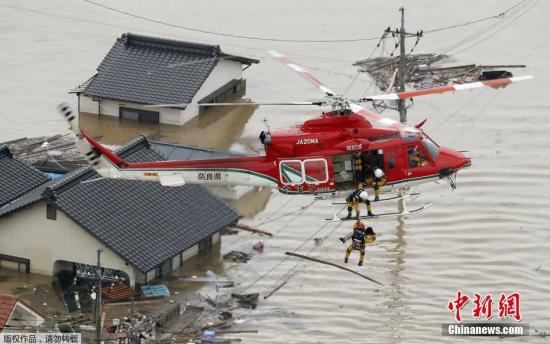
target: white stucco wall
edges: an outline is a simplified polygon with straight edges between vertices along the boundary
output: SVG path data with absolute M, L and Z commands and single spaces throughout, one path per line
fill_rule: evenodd
M 55 261 L 61 260 L 93 265 L 97 263 L 97 248 L 104 248 L 101 257 L 102 266 L 123 271 L 128 274 L 133 286 L 135 278 L 134 267 L 126 265 L 124 260 L 69 218 L 57 209 L 57 220 L 46 219 L 46 202 L 39 202 L 28 208 L 18 211 L 7 217 L 0 219 L 0 253 L 30 259 L 31 272 L 47 275 L 53 275 Z
M 201 87 L 197 92 L 192 100 L 192 103 L 196 103 L 200 100 L 213 92 L 233 79 L 242 79 L 242 64 L 236 61 L 221 59 L 212 71 Z M 182 124 L 190 120 L 198 114 L 198 106 L 188 106 L 182 113 Z
M 188 106 L 184 111 L 180 110 L 168 108 L 147 108 L 140 104 L 103 99 L 100 101 L 100 107 L 101 115 L 106 115 L 115 117 L 119 117 L 119 108 L 120 106 L 151 111 L 157 111 L 161 114 L 159 119 L 161 123 L 176 125 L 182 125 L 194 117 L 198 114 L 198 106 Z M 195 103 L 213 92 L 233 79 L 242 79 L 242 63 L 235 61 L 221 59 L 212 71 L 194 97 L 191 103 Z M 80 95 L 80 112 L 84 112 L 94 114 L 98 114 L 98 101 L 93 101 L 91 97 Z
M 119 116 L 119 108 L 124 107 L 159 112 L 159 119 L 160 123 L 175 125 L 181 125 L 182 111 L 177 109 L 167 108 L 148 108 L 141 104 L 111 100 L 107 99 L 101 99 L 100 106 L 101 114 L 118 118 Z M 98 114 L 99 109 L 98 106 L 98 101 L 93 101 L 91 97 L 80 95 L 80 112 L 84 112 L 94 114 Z

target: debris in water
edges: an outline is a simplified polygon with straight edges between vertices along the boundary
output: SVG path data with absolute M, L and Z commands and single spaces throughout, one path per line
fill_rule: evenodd
M 258 252 L 260 253 L 263 252 L 264 246 L 263 242 L 259 241 L 255 244 L 254 243 L 253 249 Z
M 223 258 L 225 260 L 231 260 L 235 262 L 239 262 L 244 263 L 251 259 L 252 255 L 239 251 L 230 251 L 230 252 L 224 255 Z
M 238 229 L 244 230 L 258 234 L 263 235 L 269 236 L 273 236 L 273 234 L 269 232 L 250 227 L 250 226 L 238 223 L 232 226 L 235 228 L 239 228 Z
M 244 308 L 254 309 L 257 307 L 259 295 L 258 293 L 246 294 L 238 294 L 234 293 L 230 296 L 237 301 L 239 305 L 240 306 Z

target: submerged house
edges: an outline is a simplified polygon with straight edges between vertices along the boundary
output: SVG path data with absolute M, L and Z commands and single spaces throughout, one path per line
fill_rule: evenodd
M 44 324 L 45 318 L 36 311 L 27 303 L 15 296 L 0 294 L 0 332 L 24 332 L 22 331 L 30 332 Z
M 223 53 L 219 46 L 202 44 L 144 36 L 126 33 L 116 40 L 114 45 L 97 68 L 97 74 L 70 92 L 78 96 L 78 112 L 110 116 L 146 122 L 182 125 L 199 113 L 199 107 L 185 104 L 200 103 L 223 102 L 237 94 L 244 94 L 246 82 L 242 75 L 242 71 L 259 60 Z M 179 104 L 152 108 L 144 105 Z
M 5 146 L 0 148 L 0 189 L 9 191 L 1 198 L 0 211 L 0 267 L 49 275 L 62 271 L 73 271 L 84 266 L 96 265 L 96 249 L 103 248 L 102 265 L 132 284 L 143 284 L 153 279 L 167 276 L 187 259 L 200 252 L 208 252 L 214 243 L 220 241 L 220 231 L 238 221 L 240 215 L 200 186 L 163 187 L 159 183 L 139 181 L 104 179 L 89 167 L 81 167 L 55 180 L 48 179 L 42 172 L 15 159 Z M 131 162 L 164 160 L 163 156 L 151 149 L 150 144 L 143 136 L 118 149 L 117 154 Z

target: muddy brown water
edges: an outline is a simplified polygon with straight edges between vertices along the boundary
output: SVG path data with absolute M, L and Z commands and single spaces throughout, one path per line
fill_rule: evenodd
M 421 214 L 403 219 L 381 219 L 371 222 L 378 234 L 377 243 L 367 249 L 366 267 L 355 266 L 358 257 L 354 251 L 349 265 L 384 283 L 383 288 L 334 268 L 285 257 L 287 250 L 341 263 L 345 248 L 337 238 L 349 230 L 347 224 L 326 224 L 321 220 L 334 211 L 327 201 L 313 202 L 310 197 L 273 194 L 265 208 L 255 205 L 243 222 L 277 234 L 271 240 L 244 233 L 224 238 L 222 253 L 234 249 L 251 252 L 251 245 L 262 239 L 266 249 L 248 262 L 225 271 L 238 285 L 240 291 L 268 293 L 288 278 L 288 282 L 254 311 L 245 312 L 248 326 L 259 329 L 260 334 L 240 335 L 247 343 L 351 343 L 498 342 L 547 342 L 547 338 L 533 336 L 526 338 L 459 338 L 441 336 L 441 324 L 454 321 L 446 305 L 459 289 L 468 294 L 491 294 L 496 301 L 501 293 L 521 292 L 522 322 L 540 331 L 550 332 L 550 265 L 549 215 L 550 197 L 549 125 L 546 83 L 550 76 L 547 60 L 550 53 L 550 39 L 543 29 L 550 3 L 526 1 L 536 6 L 520 17 L 498 24 L 499 20 L 425 35 L 415 52 L 431 52 L 459 41 L 484 27 L 491 36 L 466 50 L 470 43 L 450 52 L 456 63 L 500 64 L 525 63 L 528 68 L 515 74 L 534 74 L 536 79 L 499 90 L 490 89 L 417 99 L 408 116 L 413 124 L 429 118 L 424 128 L 440 145 L 468 151 L 474 162 L 471 168 L 458 174 L 458 190 L 452 191 L 444 182 L 420 186 L 421 197 L 409 205 L 432 202 L 432 207 Z M 83 2 L 0 0 L 0 42 L 4 48 L 0 54 L 2 107 L 0 133 L 2 140 L 64 132 L 65 126 L 55 113 L 54 106 L 65 99 L 76 102 L 66 91 L 88 78 L 118 36 L 125 31 L 219 44 L 228 52 L 259 58 L 263 61 L 244 72 L 248 82 L 247 96 L 257 101 L 294 101 L 318 99 L 319 91 L 267 57 L 266 49 L 280 50 L 308 68 L 330 87 L 344 91 L 353 79 L 356 70 L 351 63 L 370 54 L 377 41 L 319 44 L 250 41 L 201 35 L 120 15 Z M 218 3 L 211 1 L 165 2 L 162 6 L 118 0 L 109 5 L 134 13 L 187 26 L 232 33 L 289 38 L 332 39 L 354 37 L 378 37 L 386 26 L 397 26 L 399 1 L 371 2 L 303 1 Z M 139 128 L 119 124 L 91 118 L 88 124 L 94 134 L 117 138 L 119 144 L 141 132 L 166 140 L 248 152 L 261 149 L 256 137 L 265 127 L 264 118 L 272 128 L 295 124 L 320 113 L 318 108 L 262 108 L 224 123 L 222 118 L 202 128 L 211 134 L 192 136 L 194 130 Z M 502 12 L 517 1 L 464 1 L 453 3 L 427 0 L 406 4 L 409 30 L 437 28 Z M 368 89 L 371 80 L 361 74 L 347 94 L 358 97 Z M 472 322 L 472 301 L 464 309 L 463 318 Z M 394 204 L 378 205 L 374 211 L 393 210 Z M 314 246 L 314 237 L 323 239 L 320 246 Z

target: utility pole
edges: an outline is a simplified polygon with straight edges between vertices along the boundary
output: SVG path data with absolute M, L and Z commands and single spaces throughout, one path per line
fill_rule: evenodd
M 101 322 L 102 317 L 101 312 L 101 303 L 102 297 L 101 293 L 102 281 L 101 265 L 100 256 L 103 251 L 100 247 L 97 251 L 97 274 L 96 307 L 96 341 L 101 344 L 101 329 L 102 331 Z
M 405 50 L 405 43 L 406 33 L 404 23 L 405 18 L 404 15 L 405 10 L 402 6 L 399 10 L 401 13 L 400 43 L 400 49 L 399 72 L 399 92 L 405 92 L 406 71 Z M 407 111 L 404 99 L 398 99 L 398 107 L 400 119 L 399 121 L 403 123 L 407 121 Z
M 411 33 L 407 33 L 405 29 L 405 10 L 403 6 L 399 10 L 401 13 L 401 25 L 400 29 L 388 30 L 393 34 L 399 34 L 399 39 L 400 51 L 398 71 L 398 83 L 397 88 L 398 92 L 405 92 L 405 85 L 407 77 L 407 65 L 405 41 L 406 37 L 417 37 L 417 43 L 418 45 L 418 40 L 422 35 L 423 31 L 419 31 L 413 34 Z M 400 117 L 400 122 L 407 122 L 407 111 L 406 104 L 404 99 L 399 99 L 397 104 Z
M 119 283 L 126 281 L 124 277 L 119 277 L 114 270 L 107 268 L 101 269 L 101 254 L 104 250 L 101 248 L 97 248 L 97 265 L 75 263 L 76 267 L 76 278 L 87 280 L 92 280 L 94 285 L 95 291 L 91 296 L 95 301 L 94 316 L 94 320 L 96 327 L 96 338 L 98 342 L 101 342 L 101 335 L 102 329 L 101 325 L 102 315 L 102 293 L 101 295 L 102 282 Z M 95 299 L 93 295 L 93 294 L 95 294 Z

